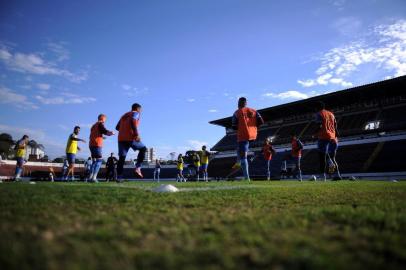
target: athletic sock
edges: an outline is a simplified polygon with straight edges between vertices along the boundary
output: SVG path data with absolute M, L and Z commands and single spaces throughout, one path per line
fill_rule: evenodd
M 93 178 L 91 178 L 95 181 L 97 181 L 97 176 L 102 164 L 102 159 L 97 159 L 97 162 L 96 160 L 95 165 L 93 173 Z

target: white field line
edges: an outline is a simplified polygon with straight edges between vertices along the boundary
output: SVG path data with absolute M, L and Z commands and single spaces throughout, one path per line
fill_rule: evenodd
M 269 185 L 262 185 L 250 184 L 246 185 L 226 186 L 217 186 L 195 187 L 185 187 L 177 186 L 180 192 L 204 191 L 227 190 L 252 189 L 259 188 L 267 189 L 272 188 L 287 188 L 294 187 L 303 186 L 304 183 L 300 183 L 287 185 L 275 184 L 270 183 Z M 69 186 L 82 186 L 97 187 L 116 188 L 139 189 L 137 190 L 151 191 L 158 186 L 149 187 L 151 186 L 126 185 L 119 183 L 112 183 L 99 185 L 96 183 L 73 183 L 59 182 L 58 185 Z M 323 181 L 319 183 L 324 183 Z

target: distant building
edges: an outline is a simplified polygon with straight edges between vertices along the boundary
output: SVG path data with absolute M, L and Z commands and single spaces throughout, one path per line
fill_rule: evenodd
M 45 152 L 43 148 L 42 147 L 34 146 L 27 145 L 26 148 L 25 159 L 31 161 L 37 161 L 41 159 L 45 156 Z
M 149 148 L 148 150 L 147 148 L 145 159 L 145 161 L 149 163 L 155 161 L 156 157 L 156 155 L 154 149 L 155 148 Z

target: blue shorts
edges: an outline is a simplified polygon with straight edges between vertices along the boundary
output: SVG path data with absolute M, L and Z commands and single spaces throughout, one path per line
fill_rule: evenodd
M 334 141 L 336 140 L 318 140 L 318 148 L 319 152 L 327 154 L 335 154 L 338 148 L 338 144 Z
M 208 164 L 201 164 L 200 169 L 202 171 L 203 171 L 207 170 L 208 166 Z
M 118 154 L 120 157 L 125 156 L 127 156 L 128 151 L 130 148 L 136 151 L 146 147 L 142 142 L 139 142 L 134 141 L 130 142 L 118 142 Z
M 66 157 L 69 164 L 70 165 L 75 164 L 75 160 L 76 154 L 70 153 L 66 153 Z
M 242 152 L 247 153 L 249 149 L 249 141 L 242 141 L 238 142 L 238 152 L 240 153 Z
M 91 157 L 94 158 L 98 159 L 102 158 L 102 148 L 100 147 L 94 146 L 90 146 L 89 148 L 91 153 Z
M 16 161 L 17 159 L 17 166 L 21 167 L 22 165 L 23 167 L 24 162 L 24 158 L 22 157 L 17 157 Z

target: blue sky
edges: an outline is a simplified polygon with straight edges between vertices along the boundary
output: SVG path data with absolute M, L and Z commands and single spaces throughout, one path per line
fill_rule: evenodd
M 262 108 L 406 74 L 406 2 L 402 0 L 348 1 L 344 0 L 302 1 L 225 1 L 221 0 L 163 1 L 1 1 L 0 14 L 0 132 L 8 132 L 17 136 L 27 133 L 45 146 L 50 157 L 63 156 L 66 140 L 75 124 L 82 125 L 81 137 L 88 139 L 90 125 L 95 122 L 99 113 L 108 114 L 106 127 L 113 129 L 119 118 L 135 102 L 142 103 L 144 111 L 140 128 L 143 141 L 147 146 L 156 148 L 160 157 L 166 158 L 171 151 L 180 152 L 206 144 L 212 147 L 224 134 L 224 129 L 207 124 L 211 120 L 229 116 L 234 112 L 238 96 L 246 96 L 251 107 Z M 117 150 L 116 136 L 106 140 L 104 154 Z M 81 156 L 88 155 L 87 145 L 83 145 Z

